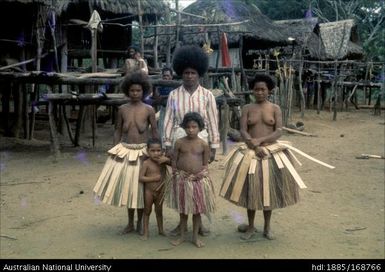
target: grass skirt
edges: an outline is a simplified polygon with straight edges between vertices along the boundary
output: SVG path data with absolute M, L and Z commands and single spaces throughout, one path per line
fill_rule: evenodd
M 133 144 L 119 143 L 108 151 L 109 156 L 99 177 L 93 191 L 100 199 L 104 203 L 116 206 L 126 206 L 129 208 L 144 208 L 144 201 L 143 184 L 139 182 L 139 172 L 141 164 L 142 156 L 146 154 L 146 144 Z
M 244 144 L 241 145 L 232 150 L 225 159 L 225 177 L 221 188 L 220 195 L 231 202 L 237 205 L 252 210 L 270 210 L 284 207 L 295 204 L 299 201 L 299 188 L 306 188 L 291 162 L 297 160 L 288 148 L 278 143 L 267 146 L 263 147 L 267 155 L 262 159 L 256 156 L 255 151 L 250 149 Z
M 167 206 L 183 214 L 204 214 L 208 215 L 215 211 L 215 197 L 214 188 L 211 180 L 208 175 L 208 170 L 204 169 L 199 174 L 194 175 L 181 170 L 178 170 L 168 189 L 166 192 L 167 196 L 166 199 Z

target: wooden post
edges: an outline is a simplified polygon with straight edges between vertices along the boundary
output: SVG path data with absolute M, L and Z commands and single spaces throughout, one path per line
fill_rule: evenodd
M 171 61 L 171 37 L 173 34 L 171 28 L 172 27 L 166 27 L 167 38 L 166 49 L 166 66 L 169 67 L 170 67 Z M 166 23 L 169 24 L 170 24 L 171 20 L 170 17 L 170 13 L 169 8 L 166 13 Z
M 298 76 L 300 77 L 298 78 L 299 84 L 299 88 L 300 96 L 301 102 L 300 100 L 301 108 L 301 116 L 302 120 L 304 118 L 305 108 L 306 106 L 305 99 L 302 86 L 303 82 L 302 83 L 303 65 L 304 65 L 303 61 L 302 50 L 302 46 L 299 55 L 300 53 L 300 60 Z
M 154 50 L 153 48 L 154 55 L 153 53 L 154 67 L 155 69 L 159 69 L 158 56 L 158 27 L 155 27 L 154 32 Z M 157 23 L 157 16 L 155 15 L 156 16 L 155 23 Z
M 27 84 L 23 84 L 22 87 L 22 109 L 23 119 L 22 117 L 23 122 L 24 138 L 26 139 L 30 139 L 29 130 L 29 125 L 28 106 L 28 95 Z
M 334 65 L 334 79 L 332 85 L 332 90 L 334 95 L 333 108 L 333 121 L 336 121 L 337 115 L 337 110 L 338 92 L 338 88 L 337 84 L 338 80 L 337 69 L 337 60 L 335 60 Z
M 2 92 L 1 100 L 2 104 L 2 116 L 3 122 L 4 136 L 11 136 L 9 125 L 9 119 L 10 105 L 10 101 L 12 84 L 7 82 L 4 82 L 0 83 L 0 88 Z
M 241 72 L 243 80 L 242 81 L 243 84 L 241 86 L 242 91 L 247 91 L 248 87 L 247 76 L 244 69 L 243 62 L 243 58 L 242 54 L 243 50 L 243 38 L 241 35 L 239 45 L 239 56 Z
M 22 115 L 23 108 L 22 97 L 22 83 L 15 83 L 14 85 L 13 83 L 14 97 L 14 111 L 16 116 L 15 131 L 14 133 L 15 137 L 15 138 L 19 138 L 20 134 L 20 128 L 21 130 L 23 116 Z
M 226 155 L 227 153 L 227 137 L 229 129 L 229 121 L 230 113 L 229 106 L 227 102 L 227 99 L 224 95 L 223 97 L 223 110 L 222 117 L 223 119 L 221 120 L 223 125 L 222 130 L 222 135 L 221 135 L 223 154 Z
M 176 41 L 175 48 L 178 48 L 179 47 L 180 25 L 181 16 L 179 12 L 177 13 L 176 26 Z M 179 0 L 175 0 L 175 2 L 176 10 L 179 11 Z
M 58 137 L 56 127 L 55 120 L 53 112 L 54 107 L 54 103 L 53 101 L 49 101 L 48 114 L 49 118 L 50 130 L 51 138 L 50 136 L 51 142 L 51 152 L 53 152 L 56 159 L 60 154 L 60 150 Z
M 96 28 L 91 30 L 92 40 L 91 51 L 92 67 L 92 71 L 93 73 L 97 72 L 97 30 Z
M 143 23 L 142 12 L 143 14 L 141 7 L 141 1 L 143 0 L 139 0 L 137 1 L 138 5 L 138 17 L 139 21 L 140 37 L 140 47 L 142 55 L 143 59 L 144 57 L 144 46 L 143 29 Z

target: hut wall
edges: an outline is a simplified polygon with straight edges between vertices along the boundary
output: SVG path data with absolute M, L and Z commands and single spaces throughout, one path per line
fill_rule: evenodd
M 229 51 L 229 53 L 232 64 L 235 68 L 240 67 L 239 53 L 239 49 L 237 48 L 230 48 Z M 209 57 L 209 66 L 212 67 L 216 67 L 217 58 L 218 54 L 218 50 L 214 50 L 210 56 Z M 222 58 L 220 52 L 219 54 L 219 63 L 218 67 L 222 67 Z

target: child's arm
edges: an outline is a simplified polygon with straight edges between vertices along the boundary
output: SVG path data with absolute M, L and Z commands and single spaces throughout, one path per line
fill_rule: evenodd
M 117 118 L 115 124 L 115 128 L 113 142 L 114 145 L 118 144 L 121 140 L 122 136 L 122 127 L 123 121 L 122 114 L 122 110 L 120 107 L 117 113 Z
M 160 174 L 158 175 L 150 176 L 146 176 L 148 168 L 148 165 L 145 161 L 140 169 L 139 177 L 139 181 L 143 183 L 157 182 L 161 180 L 161 176 Z
M 157 160 L 159 164 L 164 164 L 171 165 L 171 159 L 168 157 L 164 155 L 163 155 Z
M 210 156 L 210 149 L 209 145 L 205 142 L 203 140 L 203 144 L 204 150 L 202 155 L 203 157 L 203 168 L 208 168 L 208 164 Z
M 180 139 L 179 139 L 175 142 L 173 154 L 172 158 L 171 163 L 173 174 L 176 172 L 177 168 L 177 164 L 179 153 L 180 143 Z

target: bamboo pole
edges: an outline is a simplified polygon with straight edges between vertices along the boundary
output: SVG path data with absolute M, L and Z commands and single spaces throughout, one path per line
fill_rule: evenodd
M 302 86 L 303 82 L 302 81 L 303 67 L 304 63 L 302 62 L 300 62 L 299 67 L 299 72 L 298 70 L 299 77 L 298 75 L 299 85 L 300 99 L 302 100 L 300 101 L 301 107 L 301 117 L 303 120 L 304 116 L 306 105 L 304 94 Z M 302 59 L 302 49 L 301 47 L 300 54 L 300 59 Z
M 158 37 L 157 32 L 158 34 L 158 30 L 157 26 L 154 30 L 155 38 L 153 50 L 154 67 L 155 69 L 159 69 L 158 56 Z M 156 18 L 155 16 L 156 19 L 154 20 L 157 20 L 157 16 L 155 14 Z
M 139 0 L 137 1 L 138 5 L 138 17 L 139 21 L 140 37 L 140 48 L 143 55 L 142 57 L 144 57 L 144 48 L 143 27 L 143 12 L 141 6 L 141 0 Z
M 176 50 L 178 48 L 180 44 L 179 45 L 180 33 L 180 22 L 181 20 L 180 13 L 177 13 L 176 24 L 176 39 L 175 43 L 176 42 L 175 46 Z M 179 10 L 179 0 L 175 0 L 176 11 L 177 10 Z

